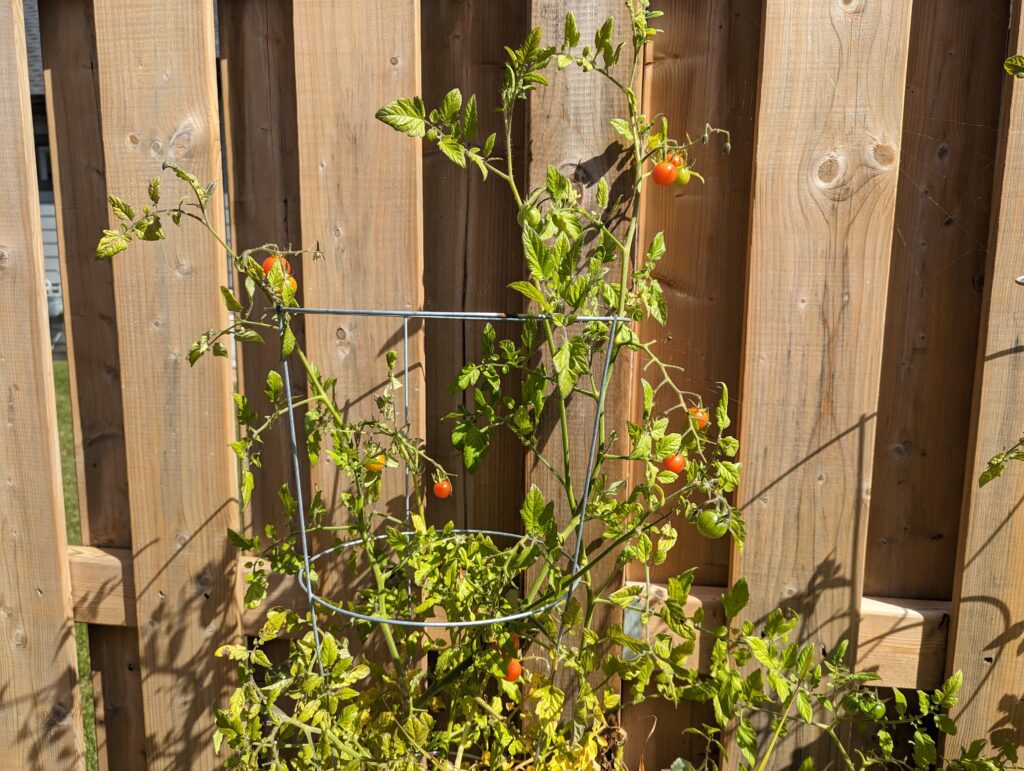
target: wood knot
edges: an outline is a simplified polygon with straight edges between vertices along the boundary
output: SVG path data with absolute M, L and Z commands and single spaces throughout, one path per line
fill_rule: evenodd
M 4 246 L 0 246 L 0 270 L 8 269 L 13 264 L 13 259 L 8 248 Z
M 829 199 L 837 201 L 846 199 L 853 193 L 848 183 L 849 179 L 849 164 L 845 152 L 838 150 L 831 150 L 818 161 L 813 173 L 813 182 Z
M 871 146 L 870 153 L 870 159 L 873 165 L 880 169 L 886 169 L 892 166 L 896 162 L 897 156 L 896 148 L 892 145 L 887 143 L 875 143 Z
M 837 0 L 836 4 L 840 11 L 850 14 L 862 13 L 864 5 L 864 0 Z

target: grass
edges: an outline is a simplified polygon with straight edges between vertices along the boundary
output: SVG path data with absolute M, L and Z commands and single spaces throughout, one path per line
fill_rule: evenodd
M 62 476 L 68 540 L 72 544 L 82 544 L 81 518 L 79 504 L 74 439 L 68 365 L 67 361 L 53 361 Z M 91 675 L 88 628 L 86 624 L 75 624 L 75 634 L 77 646 L 79 680 L 84 730 L 87 768 L 91 771 L 97 771 L 98 765 L 95 726 L 95 709 Z

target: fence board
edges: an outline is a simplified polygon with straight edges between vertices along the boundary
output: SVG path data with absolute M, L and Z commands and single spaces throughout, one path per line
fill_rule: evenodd
M 111 265 L 94 260 L 96 236 L 108 223 L 92 6 L 90 0 L 43 0 L 39 6 L 50 143 L 69 368 L 74 419 L 83 543 L 95 546 L 131 547 L 131 528 L 126 471 L 117 330 Z M 96 706 L 96 742 L 100 768 L 129 769 L 145 767 L 145 742 L 137 636 L 130 630 L 93 626 L 89 631 L 90 656 Z
M 218 4 L 221 69 L 221 88 L 232 245 L 237 250 L 274 242 L 283 248 L 302 246 L 299 226 L 297 137 L 291 0 L 223 0 Z M 262 533 L 266 523 L 282 526 L 278 489 L 292 478 L 290 446 L 286 424 L 282 421 L 262 438 L 259 478 L 246 518 L 254 533 Z M 238 347 L 239 388 L 262 415 L 269 409 L 264 390 L 267 371 L 279 367 L 278 347 L 272 344 Z M 298 282 L 302 281 L 302 257 L 289 259 Z M 300 393 L 305 387 L 305 381 L 297 371 L 293 388 Z M 302 319 L 295 324 L 296 335 L 302 341 Z M 269 305 L 260 297 L 258 307 L 263 310 Z
M 522 298 L 506 288 L 509 282 L 522 278 L 523 262 L 514 202 L 505 184 L 494 176 L 484 182 L 474 167 L 464 171 L 453 165 L 431 142 L 423 145 L 425 309 L 519 312 Z M 450 441 L 451 424 L 441 421 L 460 402 L 447 391 L 465 363 L 479 358 L 482 323 L 476 322 L 431 321 L 425 325 L 428 451 L 446 467 L 458 473 L 450 499 L 435 512 L 438 525 L 453 519 L 462 527 L 479 527 L 514 532 L 521 528 L 518 511 L 524 476 L 524 453 L 520 441 L 506 431 L 494 435 L 487 459 L 472 479 L 466 478 L 460 454 Z M 473 93 L 477 95 L 479 116 L 478 139 L 494 132 L 502 136 L 499 90 L 503 74 L 500 55 L 503 46 L 518 47 L 527 32 L 527 4 L 507 4 L 462 0 L 443 0 L 425 4 L 422 9 L 423 97 L 429 106 L 439 105 L 450 88 L 461 88 L 465 100 Z M 513 157 L 523 158 L 525 129 L 522 121 L 514 128 Z M 495 325 L 499 338 L 517 333 L 515 325 Z
M 190 370 L 185 358 L 189 346 L 201 331 L 228 321 L 216 286 L 227 282 L 225 255 L 214 242 L 193 228 L 183 234 L 168 221 L 166 242 L 135 245 L 133 251 L 114 262 L 114 285 L 118 319 L 129 490 L 133 514 L 132 541 L 149 768 L 212 768 L 210 706 L 224 696 L 232 674 L 211 653 L 216 645 L 241 636 L 235 581 L 236 553 L 225 538 L 228 526 L 238 527 L 235 465 L 225 446 L 235 435 L 230 397 L 232 374 L 226 362 L 206 359 Z M 194 0 L 172 6 L 129 0 L 96 4 L 96 38 L 108 188 L 141 205 L 147 183 L 165 159 L 184 165 L 204 181 L 220 178 L 220 145 L 216 93 L 212 4 Z M 213 196 L 210 213 L 216 229 L 224 226 L 219 196 Z M 164 172 L 165 199 L 175 201 L 180 185 Z
M 44 284 L 44 265 L 28 75 L 24 19 L 21 0 L 0 1 L 0 125 L 6 129 L 6 141 L 0 143 L 0 168 L 5 169 L 0 186 L 0 324 L 8 332 L 0 337 L 0 392 L 3 396 L 4 419 L 0 425 L 0 468 L 4 476 L 0 489 L 0 633 L 5 643 L 0 649 L 0 768 L 84 768 L 83 739 L 77 680 L 77 663 L 72 614 L 52 366 Z
M 780 603 L 801 613 L 799 635 L 830 651 L 844 636 L 855 641 L 861 593 L 884 311 L 895 199 L 911 4 L 887 0 L 827 4 L 810 1 L 770 0 L 765 5 L 754 178 L 742 390 L 741 451 L 746 471 L 738 499 L 747 516 L 748 540 L 743 559 L 734 559 L 733 575 L 746 575 L 755 590 L 748 616 L 758 621 Z M 830 743 L 800 747 L 817 734 L 794 730 L 777 759 L 815 757 L 817 767 L 835 761 Z
M 1004 101 L 995 186 L 975 392 L 976 406 L 965 489 L 949 654 L 950 671 L 963 670 L 965 685 L 957 711 L 960 738 L 947 740 L 959 746 L 979 736 L 1021 747 L 1024 742 L 1024 704 L 1019 697 L 1024 676 L 1024 659 L 1020 654 L 1020 640 L 1024 624 L 1024 575 L 1017 569 L 1024 544 L 1024 521 L 1019 512 L 1024 493 L 1024 465 L 1013 463 L 1004 476 L 980 490 L 975 486 L 988 458 L 1006 446 L 1012 445 L 1024 430 L 1024 410 L 1021 406 L 1020 385 L 1024 371 L 1024 355 L 1021 351 L 1021 330 L 1024 326 L 1024 290 L 1013 281 L 1020 272 L 1020 245 L 1024 239 L 1024 192 L 1018 183 L 1024 173 L 1024 89 L 1021 81 L 1008 77 L 1004 84 Z M 1009 51 L 1020 50 L 1022 11 L 1018 4 L 1013 11 Z
M 533 92 L 528 103 L 528 158 L 527 177 L 529 188 L 544 187 L 548 165 L 553 165 L 581 191 L 581 205 L 596 210 L 596 186 L 602 177 L 607 177 L 612 202 L 620 194 L 628 195 L 633 176 L 628 164 L 616 164 L 625 151 L 608 120 L 627 114 L 626 99 L 608 80 L 569 68 L 549 75 L 550 85 Z M 619 0 L 584 2 L 580 0 L 560 0 L 532 5 L 530 27 L 541 27 L 544 45 L 558 45 L 562 39 L 566 12 L 572 11 L 585 40 L 610 16 L 614 16 L 616 30 L 629 30 L 630 22 Z M 582 495 L 595 412 L 594 402 L 570 399 L 567 405 L 568 435 L 572 438 L 570 459 L 574 493 Z M 625 437 L 625 422 L 631 415 L 632 369 L 633 357 L 625 350 L 619 355 L 606 398 L 605 407 L 609 429 Z M 555 501 L 555 515 L 561 529 L 572 518 L 560 483 L 532 457 L 527 459 L 527 481 L 538 485 L 546 499 Z M 539 450 L 558 467 L 563 448 L 554 396 L 541 421 Z M 593 587 L 599 587 L 607 582 L 611 591 L 621 580 L 621 570 L 610 557 L 592 569 L 588 577 Z M 590 625 L 595 628 L 606 627 L 621 613 L 616 609 L 598 606 Z M 599 538 L 604 527 L 595 522 L 585 527 L 585 544 Z M 624 50 L 619 75 L 628 80 L 631 50 Z M 627 469 L 610 461 L 603 467 L 612 479 Z M 621 220 L 608 225 L 624 236 Z M 603 357 L 595 358 L 595 368 L 603 367 Z M 616 280 L 617 263 L 611 266 L 612 280 Z M 574 701 L 570 691 L 565 701 L 569 706 Z
M 374 112 L 388 101 L 419 92 L 419 3 L 415 0 L 369 6 L 317 0 L 295 4 L 294 26 L 301 216 L 306 241 L 318 240 L 326 258 L 307 265 L 304 302 L 318 307 L 421 308 L 422 295 L 421 145 L 376 121 Z M 402 349 L 402 323 L 395 319 L 318 316 L 307 318 L 306 330 L 310 357 L 325 375 L 337 376 L 339 405 L 348 420 L 374 415 L 373 395 L 386 379 L 385 351 Z M 409 395 L 413 435 L 424 435 L 422 333 L 411 324 Z M 313 468 L 312 476 L 330 510 L 344 478 L 326 461 Z M 399 468 L 384 471 L 382 504 L 401 517 L 404 476 Z M 331 594 L 345 590 L 340 569 L 324 589 Z
M 905 597 L 949 599 L 951 595 L 966 455 L 982 289 L 1001 92 L 1002 60 L 1010 4 L 997 0 L 980 3 L 961 0 L 949 3 L 914 3 L 907 89 L 879 402 L 864 593 Z
M 648 243 L 656 232 L 664 230 L 668 251 L 654 272 L 663 288 L 668 309 L 668 325 L 649 323 L 640 328 L 641 338 L 657 340 L 657 350 L 665 360 L 685 368 L 684 387 L 701 395 L 706 404 L 716 404 L 721 381 L 737 392 L 742 354 L 742 327 L 755 100 L 759 54 L 761 2 L 718 3 L 711 0 L 662 0 L 656 6 L 666 14 L 656 22 L 664 31 L 653 40 L 643 83 L 647 115 L 664 113 L 675 136 L 700 134 L 706 121 L 732 132 L 732 154 L 721 154 L 721 141 L 695 151 L 696 167 L 706 176 L 707 185 L 649 189 L 644 204 L 642 243 Z M 696 758 L 704 743 L 674 728 L 712 721 L 710 706 L 687 703 L 674 710 L 668 705 L 650 703 L 624 709 L 622 723 L 632 738 L 627 745 L 627 766 L 638 766 L 640 748 L 650 726 L 649 714 L 659 713 L 663 731 L 646 746 L 645 761 L 653 768 L 668 767 L 676 757 Z M 727 584 L 730 549 L 728 539 L 709 541 L 689 527 L 680 527 L 680 539 L 664 565 L 652 568 L 652 580 L 661 582 L 696 565 L 700 582 L 710 586 Z M 627 579 L 642 580 L 642 573 L 627 569 Z M 734 399 L 730 406 L 734 417 L 738 402 Z

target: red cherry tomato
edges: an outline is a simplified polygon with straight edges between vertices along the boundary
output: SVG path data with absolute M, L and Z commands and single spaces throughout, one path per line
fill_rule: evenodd
M 664 161 L 655 166 L 652 174 L 654 182 L 659 185 L 664 186 L 670 185 L 675 181 L 677 168 L 672 162 Z
M 445 499 L 449 497 L 452 491 L 452 485 L 449 479 L 443 479 L 434 483 L 433 490 L 435 496 L 440 499 Z
M 508 682 L 516 682 L 521 677 L 523 669 L 519 660 L 515 658 L 510 658 L 507 663 L 506 674 L 504 680 Z
M 666 160 L 674 165 L 678 168 L 685 166 L 685 159 L 680 153 L 674 153 L 669 155 Z
M 699 431 L 707 427 L 709 420 L 708 413 L 706 409 L 697 406 L 693 406 L 688 409 Z
M 680 453 L 668 456 L 663 462 L 663 467 L 667 470 L 673 473 L 678 474 L 682 473 L 686 466 L 686 459 L 684 455 Z
M 285 258 L 277 255 L 271 255 L 264 260 L 262 264 L 263 270 L 265 275 L 269 275 L 275 262 L 279 261 L 286 274 L 290 275 L 292 271 L 289 261 Z

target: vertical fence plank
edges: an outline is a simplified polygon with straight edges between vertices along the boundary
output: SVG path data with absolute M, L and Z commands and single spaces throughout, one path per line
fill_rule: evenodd
M 947 600 L 951 595 L 965 466 L 984 267 L 1003 72 L 1001 65 L 1010 5 L 1000 0 L 914 3 L 902 146 L 879 403 L 864 591 L 867 595 Z
M 640 336 L 656 340 L 662 358 L 685 368 L 685 388 L 699 394 L 706 404 L 716 405 L 722 381 L 735 391 L 738 386 L 742 343 L 742 327 L 753 134 L 760 25 L 760 3 L 723 4 L 710 1 L 665 0 L 657 6 L 667 14 L 657 22 L 665 31 L 652 42 L 653 59 L 645 81 L 649 114 L 665 113 L 674 136 L 700 136 L 706 122 L 732 131 L 732 152 L 723 155 L 720 140 L 694 150 L 695 168 L 707 177 L 707 184 L 649 189 L 644 208 L 644 230 L 648 239 L 663 230 L 669 250 L 656 269 L 668 306 L 668 325 L 646 324 Z M 729 554 L 728 540 L 708 541 L 687 528 L 666 564 L 655 570 L 652 580 L 661 581 L 687 568 L 698 565 L 701 585 L 726 585 L 728 576 Z
M 84 545 L 130 548 L 131 534 L 116 323 L 111 264 L 95 262 L 94 254 L 97 235 L 108 223 L 92 6 L 91 0 L 43 0 L 39 6 L 52 168 L 53 172 L 72 401 L 77 431 L 76 458 L 79 468 L 79 500 Z M 94 626 L 88 630 L 96 707 L 97 754 L 102 769 L 133 769 L 145 767 L 145 742 L 137 635 L 134 629 Z
M 0 339 L 0 386 L 4 418 L 0 426 L 0 541 L 3 545 L 0 566 L 0 680 L 0 768 L 85 768 L 60 466 L 53 377 L 44 285 L 44 270 L 22 0 L 0 1 L 0 123 L 5 135 L 0 147 L 0 168 L 5 169 L 0 186 L 0 323 L 7 332 Z
M 1024 430 L 1024 410 L 1021 405 L 1020 386 L 1024 372 L 1021 332 L 1024 327 L 1024 289 L 1013 282 L 1021 272 L 1020 245 L 1024 239 L 1024 193 L 1019 182 L 1024 174 L 1024 82 L 1008 77 L 1004 84 L 1004 98 L 986 276 L 975 390 L 976 407 L 965 489 L 949 650 L 950 671 L 963 670 L 965 683 L 957 713 L 959 736 L 946 743 L 966 744 L 981 736 L 998 744 L 1024 745 L 1024 704 L 1019 697 L 1024 676 L 1024 659 L 1020 654 L 1020 640 L 1024 622 L 1024 578 L 1018 567 L 1024 544 L 1024 520 L 1019 512 L 1024 494 L 1024 464 L 1012 463 L 1005 475 L 979 490 L 976 483 L 989 458 L 1005 447 L 1012 445 Z M 1009 52 L 1020 51 L 1022 14 L 1020 5 L 1014 5 Z
M 548 86 L 531 93 L 528 104 L 527 177 L 529 189 L 545 186 L 547 166 L 552 165 L 571 181 L 581 194 L 581 205 L 596 210 L 596 191 L 599 180 L 606 176 L 614 202 L 619 194 L 628 196 L 632 185 L 631 166 L 625 162 L 628 151 L 620 144 L 609 120 L 627 114 L 626 98 L 605 79 L 571 68 L 556 73 L 552 66 Z M 562 39 L 566 12 L 572 11 L 583 39 L 589 39 L 609 16 L 615 16 L 614 29 L 627 36 L 631 23 L 620 0 L 585 2 L 581 0 L 554 0 L 532 5 L 530 26 L 541 28 L 543 45 L 558 45 Z M 567 403 L 568 435 L 571 439 L 570 459 L 573 488 L 578 496 L 583 489 L 596 408 L 592 400 L 570 398 Z M 626 436 L 625 423 L 632 415 L 632 388 L 634 357 L 627 351 L 620 352 L 605 401 L 607 426 L 621 437 Z M 555 501 L 555 515 L 561 529 L 573 518 L 560 483 L 535 458 L 527 458 L 527 479 L 541 490 L 547 500 Z M 539 449 L 557 468 L 564 448 L 555 404 L 551 404 L 541 420 Z M 595 588 L 606 584 L 613 591 L 623 577 L 613 558 L 607 558 L 592 568 L 588 579 Z M 604 628 L 622 617 L 617 608 L 598 607 L 591 620 L 591 628 Z M 600 538 L 603 528 L 599 523 L 589 523 L 583 534 L 586 545 Z M 604 467 L 611 479 L 629 473 L 625 463 L 607 462 Z M 628 80 L 632 52 L 628 42 L 617 74 Z M 608 224 L 624 236 L 621 218 Z M 611 280 L 617 280 L 617 263 L 611 266 Z M 575 700 L 570 690 L 565 701 L 569 706 Z M 603 356 L 594 359 L 596 368 L 603 366 Z
M 301 215 L 306 242 L 318 240 L 326 258 L 307 264 L 303 300 L 311 306 L 392 309 L 420 309 L 423 297 L 421 145 L 375 120 L 376 109 L 395 98 L 420 92 L 418 0 L 366 5 L 307 0 L 295 3 L 294 25 Z M 401 319 L 318 316 L 305 320 L 309 355 L 325 375 L 338 377 L 338 400 L 348 420 L 374 415 L 373 396 L 386 380 L 385 351 L 402 351 Z M 409 393 L 412 435 L 422 436 L 424 423 L 422 332 L 411 323 Z M 323 491 L 329 510 L 336 504 L 342 477 L 325 461 L 312 469 L 313 484 Z M 399 517 L 404 507 L 402 470 L 385 470 L 381 503 Z M 337 575 L 325 589 L 332 593 L 346 590 Z
M 763 55 L 758 107 L 743 368 L 741 446 L 745 470 L 738 499 L 748 518 L 748 543 L 742 559 L 734 559 L 734 576 L 746 575 L 754 591 L 749 616 L 757 621 L 781 603 L 801 613 L 799 634 L 830 651 L 843 637 L 855 640 L 861 590 L 882 333 L 898 167 L 911 4 L 892 0 L 822 3 L 815 0 L 767 0 L 763 22 Z M 822 763 L 832 761 L 832 745 L 804 746 L 812 734 L 794 731 L 779 758 L 813 756 Z
M 240 250 L 274 242 L 283 248 L 301 248 L 299 225 L 297 136 L 292 25 L 292 3 L 288 0 L 222 0 L 218 5 L 221 66 L 221 83 L 233 247 Z M 254 533 L 262 533 L 265 523 L 281 524 L 278 489 L 291 478 L 290 444 L 283 421 L 264 436 L 261 447 L 261 470 L 248 515 Z M 258 411 L 264 413 L 270 406 L 264 392 L 266 372 L 279 366 L 277 345 L 239 347 L 239 385 Z M 302 258 L 289 259 L 298 281 L 302 280 Z M 304 389 L 304 379 L 296 378 L 295 389 Z M 301 321 L 295 325 L 297 336 L 301 331 Z M 261 309 L 268 305 L 260 298 Z
M 194 227 L 183 232 L 166 222 L 167 241 L 138 245 L 113 263 L 119 337 L 136 596 L 149 768 L 210 768 L 218 765 L 209 745 L 212 733 L 211 706 L 224 696 L 232 673 L 212 653 L 218 644 L 236 639 L 241 635 L 235 583 L 236 553 L 226 539 L 227 527 L 238 527 L 235 464 L 225 446 L 235 435 L 230 397 L 232 374 L 226 362 L 209 358 L 190 369 L 185 356 L 191 343 L 205 328 L 225 325 L 228 317 L 216 287 L 227 280 L 225 255 L 213 240 Z M 204 182 L 220 178 L 220 147 L 215 74 L 212 4 L 191 0 L 173 6 L 130 0 L 110 0 L 94 7 L 108 189 L 141 206 L 148 182 L 165 159 L 185 166 Z M 182 184 L 164 172 L 164 200 L 175 202 Z M 223 228 L 223 210 L 217 195 L 210 205 L 215 228 Z
M 432 143 L 423 143 L 424 275 L 425 309 L 434 310 L 521 311 L 521 297 L 506 288 L 509 282 L 522 278 L 523 262 L 514 202 L 504 182 L 494 177 L 483 181 L 474 167 L 464 171 L 454 166 Z M 524 476 L 522 444 L 506 431 L 494 436 L 487 459 L 473 478 L 466 478 L 460 454 L 451 444 L 450 426 L 441 419 L 456 408 L 460 396 L 448 395 L 448 389 L 465 363 L 478 357 L 482 324 L 478 322 L 430 321 L 425 327 L 424 345 L 427 364 L 427 450 L 447 468 L 459 473 L 450 500 L 436 512 L 438 524 L 453 520 L 463 527 L 478 527 L 515 532 L 521 527 L 517 513 Z M 423 95 L 428 106 L 439 105 L 450 88 L 459 87 L 465 99 L 476 93 L 480 120 L 477 135 L 481 140 L 493 131 L 502 134 L 499 90 L 503 74 L 502 46 L 517 47 L 528 31 L 526 3 L 503 4 L 470 0 L 443 0 L 422 5 Z M 512 140 L 514 157 L 522 160 L 525 130 L 521 121 Z M 498 338 L 516 334 L 519 328 L 497 324 Z
M 756 90 L 759 55 L 761 4 L 758 0 L 724 3 L 707 0 L 661 0 L 656 6 L 666 14 L 656 22 L 663 32 L 654 38 L 644 79 L 645 111 L 650 115 L 664 113 L 674 136 L 699 136 L 706 122 L 732 132 L 732 153 L 723 155 L 720 141 L 695 149 L 695 167 L 708 179 L 705 186 L 695 183 L 686 188 L 649 188 L 644 204 L 642 244 L 663 230 L 668 250 L 654 273 L 662 285 L 668 309 L 668 325 L 644 324 L 639 336 L 654 340 L 663 359 L 684 368 L 683 386 L 713 406 L 720 395 L 719 381 L 737 393 L 742 352 L 742 330 Z M 684 703 L 678 710 L 656 699 L 623 710 L 623 724 L 629 734 L 626 764 L 636 769 L 644 740 L 656 716 L 660 730 L 647 746 L 643 759 L 650 768 L 668 767 L 677 756 L 695 760 L 705 745 L 699 738 L 680 733 L 684 727 L 712 720 L 709 706 Z M 701 537 L 692 527 L 680 527 L 680 539 L 664 565 L 652 568 L 652 581 L 660 583 L 696 565 L 699 584 L 709 587 L 727 584 L 730 554 L 729 539 L 713 541 Z M 627 570 L 626 580 L 643 580 L 642 574 Z M 738 402 L 734 398 L 729 406 L 735 415 Z

